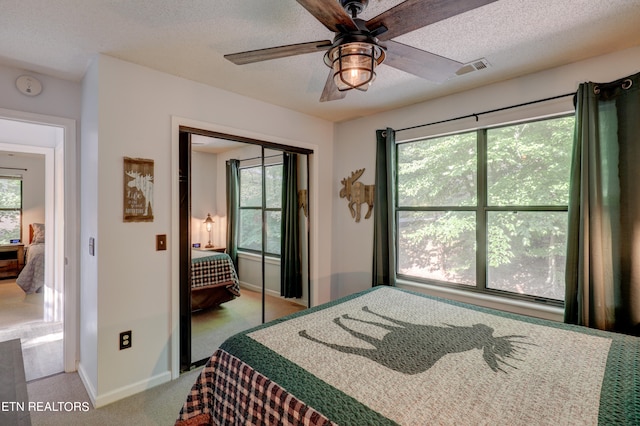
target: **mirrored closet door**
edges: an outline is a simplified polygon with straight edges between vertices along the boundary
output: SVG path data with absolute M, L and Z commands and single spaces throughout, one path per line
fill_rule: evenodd
M 308 168 L 310 151 L 255 140 L 186 128 L 180 132 L 180 211 L 181 239 L 180 244 L 181 370 L 204 363 L 227 337 L 262 323 L 305 309 L 309 304 L 309 261 Z

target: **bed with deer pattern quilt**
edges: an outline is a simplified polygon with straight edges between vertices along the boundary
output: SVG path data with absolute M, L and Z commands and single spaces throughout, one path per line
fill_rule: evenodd
M 215 351 L 192 388 L 176 422 L 180 425 L 217 424 L 268 425 L 481 425 L 625 425 L 640 424 L 640 338 L 512 314 L 423 295 L 391 287 L 378 287 L 265 324 L 229 338 Z
M 209 309 L 240 296 L 239 280 L 233 262 L 228 254 L 209 251 L 197 250 L 192 250 L 191 263 L 191 294 L 192 310 Z

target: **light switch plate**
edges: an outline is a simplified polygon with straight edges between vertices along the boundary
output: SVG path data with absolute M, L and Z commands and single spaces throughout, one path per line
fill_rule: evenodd
M 159 251 L 166 250 L 166 246 L 167 244 L 166 239 L 166 235 L 164 234 L 160 235 L 156 235 L 156 250 Z

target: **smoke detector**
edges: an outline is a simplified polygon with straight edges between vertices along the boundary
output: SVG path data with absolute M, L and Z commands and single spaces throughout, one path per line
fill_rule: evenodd
M 16 86 L 19 91 L 25 95 L 30 96 L 36 96 L 40 94 L 42 90 L 42 83 L 36 78 L 32 76 L 26 75 L 21 75 L 16 81 Z

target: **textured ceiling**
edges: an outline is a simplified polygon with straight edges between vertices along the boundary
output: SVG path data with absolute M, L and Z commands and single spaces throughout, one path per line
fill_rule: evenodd
M 224 54 L 294 43 L 333 39 L 333 34 L 293 0 L 0 0 L 0 63 L 32 71 L 77 81 L 82 79 L 90 59 L 97 53 L 101 53 L 333 121 L 341 121 L 407 105 L 475 87 L 623 49 L 640 44 L 640 0 L 502 0 L 406 34 L 394 40 L 465 63 L 485 57 L 491 68 L 455 77 L 441 84 L 435 84 L 387 66 L 380 66 L 376 80 L 367 92 L 350 91 L 344 100 L 320 103 L 319 99 L 328 73 L 321 52 L 239 66 L 232 64 L 223 58 Z M 402 1 L 398 0 L 370 0 L 369 8 L 360 16 L 366 21 Z

